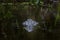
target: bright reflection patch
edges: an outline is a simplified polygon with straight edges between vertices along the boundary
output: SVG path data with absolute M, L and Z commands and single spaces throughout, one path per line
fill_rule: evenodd
M 27 20 L 23 22 L 23 24 L 25 27 L 23 28 L 29 32 L 32 32 L 34 28 L 34 26 L 35 26 L 39 23 L 31 19 L 27 19 Z

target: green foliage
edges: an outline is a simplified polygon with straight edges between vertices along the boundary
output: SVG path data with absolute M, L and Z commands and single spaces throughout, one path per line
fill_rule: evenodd
M 58 20 L 59 22 L 60 18 L 60 3 L 58 3 L 58 8 L 57 6 L 58 10 L 55 21 L 55 27 L 56 25 Z

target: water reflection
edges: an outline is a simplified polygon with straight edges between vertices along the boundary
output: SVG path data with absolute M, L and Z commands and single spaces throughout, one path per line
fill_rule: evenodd
M 25 27 L 23 28 L 29 32 L 32 32 L 34 28 L 34 27 L 39 23 L 31 19 L 27 19 L 27 21 L 24 21 L 23 24 Z

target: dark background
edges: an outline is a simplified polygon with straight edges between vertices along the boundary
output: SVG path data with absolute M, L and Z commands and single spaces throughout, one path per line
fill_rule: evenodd
M 60 1 L 58 0 L 51 0 L 53 1 L 49 0 L 0 0 L 0 40 L 60 40 Z M 36 30 L 35 28 L 33 32 L 27 32 L 29 31 L 25 30 L 23 24 L 22 26 L 22 22 L 23 22 L 28 19 L 29 18 L 30 18 L 40 23 L 36 26 Z

